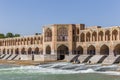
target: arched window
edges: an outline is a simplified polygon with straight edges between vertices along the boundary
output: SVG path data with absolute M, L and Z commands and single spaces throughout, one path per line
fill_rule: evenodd
M 80 41 L 83 42 L 85 42 L 85 34 L 83 33 L 81 33 L 80 37 Z
M 90 39 L 91 35 L 89 31 L 86 35 L 86 42 L 90 42 Z
M 108 29 L 105 33 L 105 40 L 108 41 L 110 40 L 110 31 Z
M 47 42 L 48 41 L 52 41 L 52 30 L 48 28 L 45 32 L 45 41 Z
M 118 32 L 117 30 L 113 30 L 112 33 L 112 40 L 117 40 Z
M 98 34 L 98 39 L 99 41 L 103 41 L 103 32 L 101 30 Z
M 67 41 L 68 39 L 68 32 L 67 28 L 63 27 L 60 27 L 57 31 L 57 41 Z
M 97 34 L 98 33 L 94 32 L 92 34 L 92 41 L 97 41 Z

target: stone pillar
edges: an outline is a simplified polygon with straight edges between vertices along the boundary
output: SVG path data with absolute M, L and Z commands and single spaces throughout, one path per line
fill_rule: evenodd
M 118 30 L 117 39 L 118 41 L 119 39 L 119 32 Z
M 84 46 L 83 55 L 87 55 L 87 46 Z
M 98 42 L 98 45 L 96 47 L 96 55 L 100 55 L 100 46 Z
M 114 51 L 113 45 L 110 45 L 109 48 L 109 55 L 113 55 L 114 53 L 113 49 Z
M 110 41 L 112 41 L 112 31 L 110 31 Z
M 84 37 L 85 43 L 86 41 L 86 34 L 85 32 Z

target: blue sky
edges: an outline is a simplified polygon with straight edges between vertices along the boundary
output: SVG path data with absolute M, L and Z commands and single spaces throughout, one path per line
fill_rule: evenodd
M 23 35 L 31 35 L 37 32 L 41 33 L 42 31 L 42 26 L 50 24 L 71 23 L 78 23 L 76 24 L 82 23 L 86 24 L 88 26 L 100 25 L 103 26 L 113 26 L 120 25 L 120 0 L 0 0 L 0 33 L 5 33 L 10 32 L 15 33 L 19 33 Z

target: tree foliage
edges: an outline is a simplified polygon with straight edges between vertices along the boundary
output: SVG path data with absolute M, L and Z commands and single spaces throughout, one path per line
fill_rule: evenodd
M 14 37 L 20 37 L 20 34 L 15 34 Z
M 9 32 L 7 33 L 6 34 L 6 35 L 2 33 L 0 33 L 0 39 L 5 38 L 9 38 L 16 37 L 20 37 L 20 34 L 14 34 L 10 32 Z
M 9 31 L 6 35 L 6 38 L 9 38 L 14 37 L 14 34 L 10 32 Z
M 0 34 L 0 39 L 3 38 L 5 38 L 5 35 L 1 33 Z

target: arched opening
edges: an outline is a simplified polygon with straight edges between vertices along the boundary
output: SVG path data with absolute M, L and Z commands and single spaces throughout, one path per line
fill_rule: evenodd
M 28 51 L 28 55 L 31 55 L 32 53 L 32 48 L 29 48 Z
M 91 55 L 95 55 L 96 54 L 95 47 L 92 45 L 88 47 L 87 50 L 87 54 Z
M 98 39 L 99 41 L 103 41 L 103 32 L 101 31 L 97 34 L 99 35 Z
M 100 55 L 109 55 L 109 47 L 106 45 L 102 45 L 100 49 Z
M 39 48 L 37 46 L 35 49 L 35 54 L 39 54 Z
M 31 45 L 34 44 L 34 41 L 32 37 L 30 40 L 30 43 Z
M 25 48 L 22 48 L 21 53 L 22 54 L 26 54 Z
M 46 54 L 51 54 L 51 48 L 52 47 L 48 46 L 46 48 Z
M 7 49 L 7 54 L 9 54 L 9 49 Z
M 86 42 L 90 42 L 90 36 L 91 36 L 89 31 L 86 35 Z
M 117 44 L 115 47 L 113 53 L 114 51 L 114 55 L 120 55 L 120 44 Z
M 95 32 L 93 32 L 92 37 L 92 41 L 97 41 L 97 33 Z
M 83 54 L 83 49 L 80 45 L 77 49 L 77 54 Z
M 15 54 L 19 54 L 19 49 L 17 49 L 19 48 L 15 49 Z
M 3 50 L 3 54 L 6 54 L 6 50 L 4 48 Z
M 80 37 L 80 41 L 83 42 L 85 42 L 85 34 L 83 33 L 81 33 Z
M 112 33 L 112 40 L 117 40 L 118 32 L 117 30 L 113 30 Z
M 69 50 L 67 46 L 63 45 L 62 45 L 58 47 L 57 50 L 57 60 L 62 60 L 66 57 L 64 56 L 69 54 Z
M 110 31 L 108 29 L 105 33 L 105 40 L 108 41 L 110 40 Z
M 45 29 L 45 41 L 52 41 L 52 31 L 49 27 L 46 31 Z
M 11 54 L 13 54 L 13 49 L 11 49 Z

